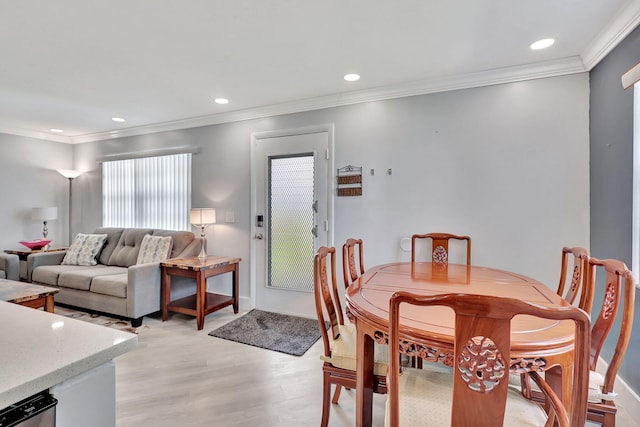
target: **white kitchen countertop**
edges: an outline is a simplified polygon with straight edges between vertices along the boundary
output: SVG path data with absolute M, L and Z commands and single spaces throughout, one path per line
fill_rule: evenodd
M 134 348 L 137 344 L 137 335 L 109 328 L 6 302 L 0 301 L 0 409 L 1 409 L 100 365 Z

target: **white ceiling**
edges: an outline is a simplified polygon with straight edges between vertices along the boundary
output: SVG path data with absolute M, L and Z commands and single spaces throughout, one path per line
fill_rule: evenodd
M 74 143 L 314 109 L 365 101 L 588 71 L 640 22 L 640 0 L 454 0 L 121 0 L 99 1 L 73 0 L 22 0 L 1 2 L 0 11 L 0 132 Z M 556 38 L 556 44 L 543 51 L 531 51 L 528 44 L 546 36 Z M 349 83 L 341 77 L 350 71 L 362 74 L 359 82 Z M 215 97 L 227 97 L 231 102 L 224 107 L 213 102 Z M 114 123 L 111 117 L 126 117 L 126 123 Z M 63 134 L 50 133 L 49 128 L 63 128 Z

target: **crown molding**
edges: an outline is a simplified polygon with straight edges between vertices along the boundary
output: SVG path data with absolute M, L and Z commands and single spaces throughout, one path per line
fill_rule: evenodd
M 20 136 L 25 137 L 49 141 L 56 142 L 71 144 L 72 140 L 68 136 L 52 134 L 44 132 L 38 131 L 34 131 L 8 126 L 4 126 L 0 124 L 0 133 L 16 136 Z
M 343 93 L 260 107 L 207 116 L 198 117 L 112 131 L 82 135 L 68 138 L 70 143 L 82 143 L 184 129 L 274 116 L 375 101 L 493 85 L 585 72 L 586 68 L 578 56 L 557 60 L 497 69 L 442 78 L 429 79 L 390 86 Z
M 586 72 L 584 65 L 578 56 L 556 60 L 515 66 L 439 78 L 429 79 L 386 87 L 351 92 L 340 95 L 339 105 L 344 105 L 395 98 L 412 96 L 443 92 L 530 80 Z
M 605 28 L 598 33 L 598 34 L 581 55 L 586 68 L 589 71 L 595 67 L 609 53 L 627 36 L 640 24 L 640 0 L 629 0 L 618 12 Z
M 248 120 L 367 102 L 479 87 L 578 73 L 590 71 L 632 31 L 640 24 L 640 0 L 628 0 L 604 29 L 598 34 L 581 55 L 557 60 L 496 69 L 447 77 L 422 80 L 395 85 L 342 93 L 218 114 L 178 120 L 111 131 L 72 136 L 56 135 L 43 132 L 0 126 L 0 133 L 15 135 L 64 143 L 75 144 L 119 138 Z

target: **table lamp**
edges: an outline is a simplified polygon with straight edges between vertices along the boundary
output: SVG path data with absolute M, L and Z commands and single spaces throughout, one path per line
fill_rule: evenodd
M 216 223 L 216 212 L 214 208 L 192 208 L 190 211 L 190 223 L 194 226 L 201 227 L 201 236 L 203 240 L 202 248 L 198 257 L 203 263 L 207 257 L 206 248 L 206 243 L 205 230 L 206 226 Z
M 57 213 L 57 207 L 39 207 L 37 208 L 32 208 L 32 220 L 43 221 L 43 239 L 47 240 L 48 233 L 47 222 L 51 220 L 55 220 L 58 218 Z

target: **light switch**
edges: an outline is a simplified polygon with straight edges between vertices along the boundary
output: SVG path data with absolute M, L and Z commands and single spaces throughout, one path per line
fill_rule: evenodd
M 234 211 L 226 211 L 225 216 L 225 222 L 228 223 L 234 223 L 235 221 L 235 215 Z

